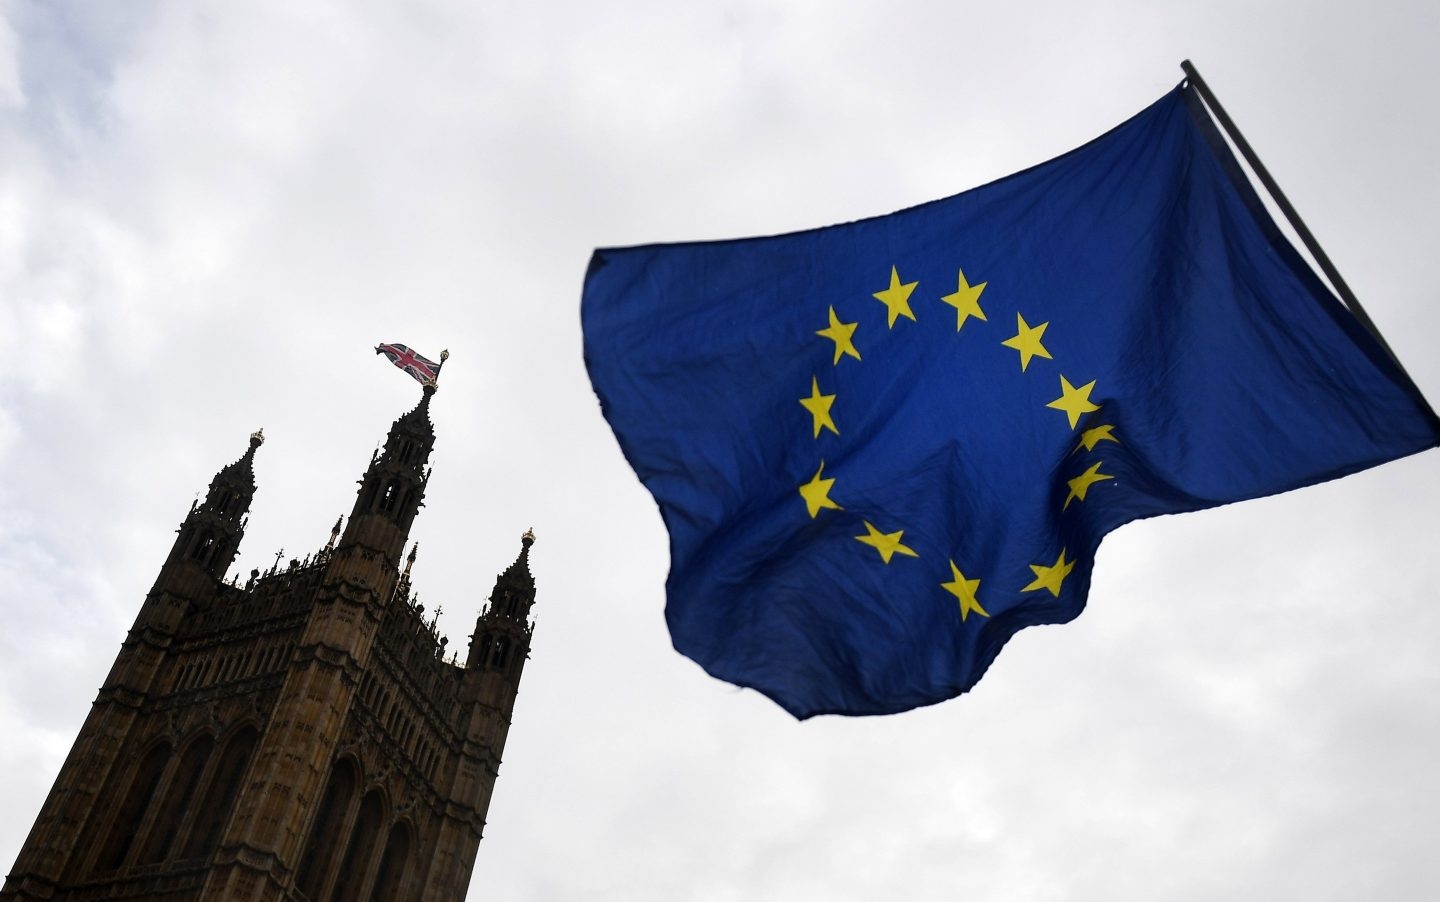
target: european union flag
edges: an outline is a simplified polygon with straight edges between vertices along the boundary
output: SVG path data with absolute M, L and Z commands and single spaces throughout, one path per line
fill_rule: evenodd
M 1410 381 L 1313 274 L 1267 215 L 1190 87 L 1182 85 L 1126 123 L 1060 158 L 963 194 L 883 217 L 776 237 L 598 250 L 590 264 L 581 308 L 591 380 L 625 454 L 661 509 L 672 543 L 666 614 L 675 647 L 720 679 L 757 689 L 797 716 L 891 713 L 948 699 L 973 687 L 1010 637 L 1025 626 L 1070 621 L 1084 609 L 1096 546 L 1109 531 L 1137 518 L 1206 508 L 1329 480 L 1438 444 L 1436 417 Z

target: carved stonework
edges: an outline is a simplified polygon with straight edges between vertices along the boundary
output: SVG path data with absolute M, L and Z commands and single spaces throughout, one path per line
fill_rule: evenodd
M 176 541 L 4 886 L 0 899 L 335 900 L 354 898 L 462 899 L 485 820 L 533 628 L 529 615 L 536 594 L 527 561 L 534 534 L 523 536 L 519 558 L 497 579 L 462 665 L 411 584 L 415 551 L 400 566 L 410 530 L 429 484 L 426 463 L 434 441 L 429 390 L 416 408 L 397 419 L 363 476 L 351 516 L 335 525 L 322 549 L 244 580 L 228 578 L 255 491 L 253 460 L 263 436 L 256 432 L 242 457 L 221 470 L 178 528 Z

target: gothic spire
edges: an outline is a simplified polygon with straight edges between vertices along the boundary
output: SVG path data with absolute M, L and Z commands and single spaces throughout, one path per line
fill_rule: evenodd
M 355 541 L 383 552 L 392 567 L 398 568 L 405 541 L 414 518 L 422 505 L 429 474 L 426 465 L 435 440 L 434 426 L 429 417 L 429 405 L 435 389 L 433 384 L 425 384 L 420 402 L 393 422 L 382 448 L 373 455 L 369 466 L 361 480 L 361 486 L 341 543 Z
M 238 521 L 248 510 L 256 489 L 253 465 L 256 450 L 265 441 L 262 428 L 250 435 L 248 448 L 240 458 L 222 468 L 211 481 L 205 502 L 197 507 L 207 512 L 215 514 L 225 519 Z
M 501 617 L 521 623 L 526 621 L 534 601 L 535 583 L 529 568 L 528 553 L 535 540 L 534 531 L 528 529 L 521 537 L 521 550 L 515 561 L 499 576 L 491 596 L 491 608 L 485 617 Z
M 534 589 L 534 579 L 529 569 L 528 556 L 530 547 L 534 544 L 536 537 L 532 529 L 528 529 L 521 537 L 522 548 L 517 558 L 497 580 L 497 589 L 501 584 L 509 587 L 527 590 L 533 593 Z
M 533 624 L 529 622 L 529 614 L 535 600 L 535 583 L 529 569 L 528 553 L 535 540 L 534 530 L 526 530 L 521 539 L 521 550 L 515 561 L 498 577 L 487 608 L 478 616 L 467 659 L 467 669 L 481 669 L 515 673 L 518 679 L 518 669 L 511 670 L 511 661 L 522 661 L 528 651 Z
M 427 382 L 422 387 L 422 397 L 415 407 L 397 419 L 392 426 L 391 433 L 392 439 L 397 432 L 406 434 L 423 440 L 428 444 L 434 444 L 434 427 L 429 416 L 430 400 L 437 390 L 435 382 Z
M 245 527 L 244 518 L 250 508 L 256 489 L 253 465 L 256 450 L 264 441 L 263 429 L 250 435 L 248 448 L 240 458 L 219 470 L 209 485 L 204 501 L 193 504 L 182 525 L 172 555 L 196 562 L 218 579 L 222 577 L 237 552 Z
M 219 484 L 238 491 L 243 491 L 253 496 L 255 485 L 253 466 L 255 452 L 265 439 L 262 427 L 250 435 L 248 448 L 239 459 L 222 468 L 211 483 L 211 493 Z

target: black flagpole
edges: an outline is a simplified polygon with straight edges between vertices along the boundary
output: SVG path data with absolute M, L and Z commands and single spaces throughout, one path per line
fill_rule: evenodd
M 1191 62 L 1183 59 L 1180 66 L 1206 106 L 1211 110 L 1223 131 L 1231 139 L 1259 180 L 1291 225 L 1326 277 L 1340 299 L 1356 319 L 1380 345 L 1407 380 L 1414 383 L 1372 320 L 1305 224 Z

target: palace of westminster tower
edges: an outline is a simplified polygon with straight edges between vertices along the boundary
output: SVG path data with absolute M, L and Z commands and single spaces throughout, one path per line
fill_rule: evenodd
M 433 381 L 416 407 L 396 420 L 364 474 L 351 516 L 336 523 L 327 544 L 305 560 L 228 580 L 255 490 L 252 462 L 264 436 L 257 432 L 240 459 L 222 469 L 182 522 L 174 543 L 0 892 L 0 900 L 430 900 L 459 902 L 466 894 L 532 634 L 535 590 L 527 559 L 534 535 L 524 534 L 518 557 L 500 576 L 478 620 L 462 665 L 412 596 L 407 538 L 427 486 L 434 430 L 428 414 Z

